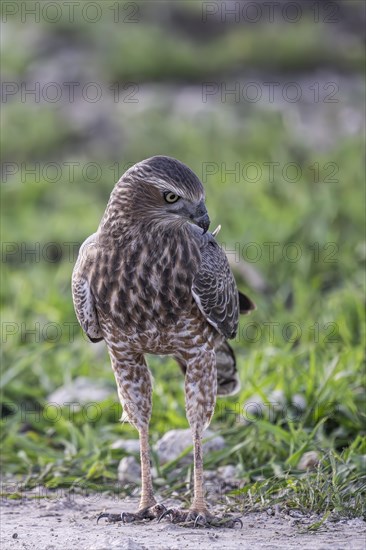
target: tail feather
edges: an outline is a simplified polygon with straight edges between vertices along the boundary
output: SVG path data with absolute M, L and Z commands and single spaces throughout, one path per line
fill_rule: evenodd
M 250 298 L 240 291 L 238 291 L 239 297 L 239 308 L 240 314 L 247 314 L 256 309 L 256 305 L 254 303 Z
M 215 348 L 216 355 L 217 377 L 218 386 L 217 389 L 217 396 L 229 396 L 237 393 L 240 389 L 240 382 L 237 371 L 235 355 L 233 350 L 227 341 L 222 341 Z

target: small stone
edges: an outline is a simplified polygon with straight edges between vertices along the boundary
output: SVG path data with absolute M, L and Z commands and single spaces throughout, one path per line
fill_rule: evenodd
M 305 397 L 300 394 L 294 394 L 292 398 L 292 405 L 297 408 L 298 411 L 301 412 L 305 411 L 307 403 Z
M 18 533 L 14 532 L 16 533 L 13 533 L 12 537 L 13 539 L 17 539 L 18 537 Z
M 225 465 L 227 466 L 222 466 L 217 469 L 217 475 L 224 479 L 225 480 L 231 480 L 237 476 L 237 471 L 235 466 L 231 465 Z
M 78 411 L 84 405 L 88 403 L 97 403 L 102 401 L 109 397 L 113 393 L 114 388 L 100 381 L 96 382 L 94 379 L 90 379 L 86 377 L 76 377 L 73 381 L 58 388 L 47 397 L 48 403 L 63 406 L 67 406 L 72 410 Z
M 118 450 L 122 450 L 129 454 L 138 453 L 139 453 L 140 449 L 139 439 L 128 439 L 126 440 L 122 439 L 118 439 L 111 445 L 111 449 Z
M 176 459 L 184 450 L 193 446 L 191 430 L 176 429 L 166 432 L 162 438 L 155 444 L 154 449 L 158 456 L 160 464 L 166 463 Z M 222 450 L 225 446 L 225 440 L 220 436 L 214 436 L 214 432 L 210 430 L 206 430 L 203 435 L 203 439 L 213 438 L 203 443 L 203 453 L 207 454 L 213 451 Z M 180 460 L 178 464 L 182 465 L 191 463 L 193 459 L 193 452 L 191 451 Z
M 300 511 L 296 510 L 290 510 L 288 514 L 289 515 L 293 518 L 295 518 L 300 519 L 298 518 L 303 518 L 303 514 Z
M 241 415 L 239 417 L 239 421 L 245 425 L 250 424 L 254 419 L 254 421 L 258 418 L 262 418 L 265 414 L 265 405 L 261 397 L 257 395 L 253 395 L 250 399 L 245 402 L 243 406 Z
M 317 452 L 313 451 L 310 451 L 303 454 L 299 462 L 297 467 L 298 469 L 303 471 L 311 469 L 315 469 L 319 463 L 319 456 Z
M 208 469 L 204 469 L 204 478 L 206 481 L 217 480 L 217 471 L 215 470 Z
M 141 475 L 141 468 L 135 457 L 131 456 L 125 457 L 120 461 L 118 468 L 118 480 L 123 483 L 140 483 Z

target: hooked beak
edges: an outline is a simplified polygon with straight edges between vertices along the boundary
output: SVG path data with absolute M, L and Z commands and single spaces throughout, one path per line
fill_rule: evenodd
M 210 220 L 208 214 L 207 214 L 202 217 L 198 219 L 195 220 L 197 225 L 203 229 L 203 233 L 206 233 L 210 225 Z
M 210 225 L 210 219 L 207 212 L 205 205 L 203 201 L 201 201 L 196 210 L 193 220 L 197 225 L 203 229 L 203 233 L 206 233 Z

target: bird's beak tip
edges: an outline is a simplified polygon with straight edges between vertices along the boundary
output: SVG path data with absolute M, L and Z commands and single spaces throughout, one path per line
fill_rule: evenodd
M 210 224 L 210 220 L 207 214 L 197 220 L 197 222 L 196 222 L 199 227 L 203 229 L 203 234 L 204 234 L 208 231 Z

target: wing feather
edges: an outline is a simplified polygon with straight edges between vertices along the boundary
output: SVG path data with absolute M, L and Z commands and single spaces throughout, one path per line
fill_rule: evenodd
M 231 338 L 235 337 L 238 327 L 239 307 L 239 296 L 234 277 L 232 273 L 226 256 L 224 252 L 211 234 L 206 233 L 205 235 L 200 235 L 201 239 L 201 264 L 195 276 L 192 287 L 192 294 L 200 310 L 206 318 L 209 323 L 213 326 L 226 338 Z
M 82 328 L 92 342 L 97 342 L 103 339 L 103 336 L 99 324 L 97 312 L 95 306 L 94 298 L 90 287 L 88 274 L 92 268 L 93 262 L 95 258 L 95 252 L 96 234 L 92 234 L 81 246 L 78 257 L 72 276 L 72 293 L 75 312 L 78 320 Z

